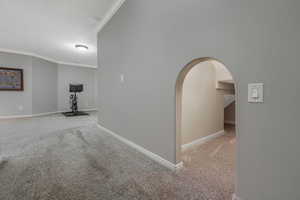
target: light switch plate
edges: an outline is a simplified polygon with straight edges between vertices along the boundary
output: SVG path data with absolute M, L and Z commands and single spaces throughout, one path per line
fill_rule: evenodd
M 124 74 L 121 74 L 120 77 L 120 82 L 123 83 L 125 82 L 125 78 Z
M 263 103 L 264 101 L 264 84 L 262 83 L 253 83 L 248 85 L 248 102 L 253 103 Z

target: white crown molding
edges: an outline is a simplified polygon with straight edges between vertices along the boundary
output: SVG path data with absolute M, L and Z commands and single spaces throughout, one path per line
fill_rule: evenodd
M 65 65 L 69 65 L 79 67 L 90 68 L 94 68 L 95 69 L 98 67 L 93 65 L 79 64 L 75 63 L 63 62 L 59 61 L 55 63 L 58 63 L 56 64 Z
M 224 135 L 226 131 L 222 130 L 218 132 L 210 135 L 193 141 L 193 142 L 186 144 L 185 144 L 181 146 L 183 152 L 184 151 L 185 151 L 196 146 L 203 144 L 212 140 L 219 137 Z
M 111 135 L 115 138 L 127 145 L 133 148 L 142 153 L 151 159 L 162 165 L 171 170 L 176 172 L 176 171 L 180 170 L 183 166 L 183 163 L 181 162 L 178 164 L 174 164 L 158 155 L 153 153 L 148 150 L 144 148 L 139 145 L 135 144 L 134 142 L 130 141 L 108 129 L 98 124 L 98 127 L 102 130 Z
M 121 7 L 126 0 L 118 0 L 111 8 L 104 17 L 101 21 L 100 23 L 97 27 L 96 31 L 97 35 L 102 29 L 110 20 L 116 13 Z
M 27 52 L 19 51 L 8 49 L 4 49 L 0 48 L 0 52 L 14 54 L 29 56 L 42 59 L 47 61 L 62 65 L 69 65 L 78 67 L 93 68 L 97 68 L 97 66 L 89 65 L 74 63 L 64 62 L 60 61 L 50 58 L 38 55 L 38 54 Z

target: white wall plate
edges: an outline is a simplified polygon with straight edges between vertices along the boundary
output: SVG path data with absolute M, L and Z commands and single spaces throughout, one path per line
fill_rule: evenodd
M 264 84 L 262 83 L 251 83 L 253 84 L 248 84 L 248 102 L 253 103 L 263 103 L 264 101 Z

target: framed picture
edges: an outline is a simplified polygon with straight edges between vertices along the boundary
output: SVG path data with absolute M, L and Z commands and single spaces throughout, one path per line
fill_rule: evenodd
M 0 67 L 0 91 L 22 91 L 24 90 L 23 75 L 23 69 L 19 69 L 11 68 Z

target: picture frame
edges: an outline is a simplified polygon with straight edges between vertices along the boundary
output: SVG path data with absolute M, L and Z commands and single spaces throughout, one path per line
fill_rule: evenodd
M 0 91 L 24 91 L 24 84 L 23 73 L 23 69 L 15 68 L 0 67 Z

